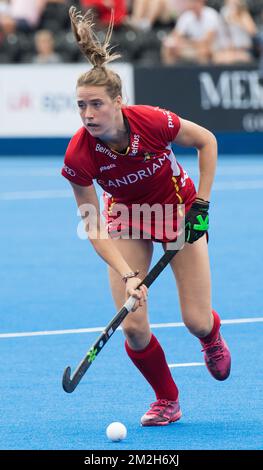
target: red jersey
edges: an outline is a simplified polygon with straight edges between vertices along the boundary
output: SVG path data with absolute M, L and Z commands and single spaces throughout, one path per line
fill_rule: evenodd
M 193 183 L 186 173 L 178 163 L 172 149 L 171 144 L 174 140 L 180 128 L 180 121 L 177 115 L 169 111 L 155 107 L 140 105 L 133 106 L 123 106 L 122 111 L 129 129 L 129 147 L 125 155 L 121 154 L 107 146 L 103 141 L 94 137 L 83 127 L 73 136 L 67 148 L 62 175 L 74 183 L 83 186 L 90 186 L 95 179 L 105 192 L 105 209 L 104 214 L 109 225 L 109 230 L 113 232 L 116 228 L 113 223 L 117 218 L 116 210 L 118 204 L 123 204 L 131 212 L 133 204 L 140 205 L 146 203 L 150 206 L 157 204 L 162 206 L 169 205 L 185 204 L 185 211 L 189 209 L 195 197 L 195 189 Z M 158 238 L 155 230 L 151 229 L 151 238 Z M 161 241 L 166 241 L 166 236 L 160 236 Z M 173 223 L 176 223 L 176 212 L 173 216 Z M 132 227 L 132 221 L 128 221 L 128 226 Z

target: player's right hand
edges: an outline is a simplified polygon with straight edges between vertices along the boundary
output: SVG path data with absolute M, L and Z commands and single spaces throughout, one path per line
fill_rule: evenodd
M 148 291 L 147 287 L 143 284 L 138 290 L 137 287 L 142 281 L 139 277 L 134 277 L 132 278 L 127 279 L 126 286 L 126 299 L 127 299 L 131 296 L 135 298 L 136 302 L 132 309 L 133 313 L 138 307 L 143 306 L 144 302 L 146 302 L 147 301 Z

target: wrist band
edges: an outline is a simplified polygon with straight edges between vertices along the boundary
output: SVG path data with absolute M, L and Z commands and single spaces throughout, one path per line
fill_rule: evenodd
M 197 196 L 195 200 L 198 201 L 198 200 L 206 203 L 210 204 L 210 201 L 208 201 L 202 198 L 198 197 Z
M 122 280 L 126 283 L 128 279 L 135 277 L 137 277 L 138 273 L 139 275 L 139 270 L 137 270 L 133 272 L 130 272 L 126 274 L 122 277 Z

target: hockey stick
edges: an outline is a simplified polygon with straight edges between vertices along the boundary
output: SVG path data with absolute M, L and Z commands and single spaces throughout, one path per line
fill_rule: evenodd
M 130 296 L 121 309 L 117 313 L 105 328 L 105 329 L 88 351 L 83 360 L 78 365 L 71 378 L 70 379 L 71 371 L 71 367 L 68 366 L 64 371 L 62 383 L 64 391 L 71 394 L 75 389 L 86 372 L 99 353 L 108 341 L 109 339 L 127 315 L 132 309 L 136 301 L 134 297 Z M 151 285 L 172 259 L 178 252 L 180 250 L 170 250 L 165 252 L 165 253 L 137 287 L 140 287 L 143 283 L 146 287 L 150 287 Z

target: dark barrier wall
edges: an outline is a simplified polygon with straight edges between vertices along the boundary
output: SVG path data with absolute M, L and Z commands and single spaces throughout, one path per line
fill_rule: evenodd
M 135 103 L 155 105 L 169 109 L 182 117 L 193 121 L 208 128 L 217 135 L 222 151 L 231 153 L 233 151 L 244 153 L 263 153 L 263 86 L 260 82 L 258 72 L 255 68 L 249 67 L 223 67 L 192 67 L 135 67 Z M 232 143 L 236 146 L 233 150 Z

